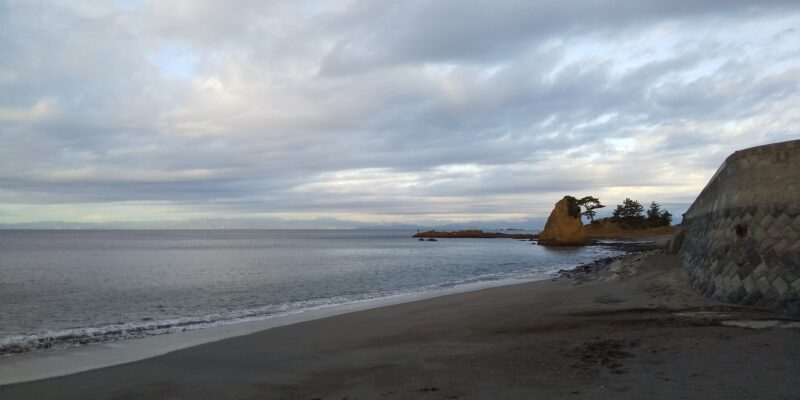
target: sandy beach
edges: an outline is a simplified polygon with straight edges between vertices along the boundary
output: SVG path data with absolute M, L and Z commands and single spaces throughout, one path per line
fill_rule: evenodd
M 0 400 L 346 400 L 461 399 L 800 400 L 800 0 L 566 1 L 553 0 L 375 1 L 0 0 Z
M 767 311 L 715 302 L 692 292 L 677 256 L 653 252 L 630 256 L 597 275 L 571 277 L 474 291 L 299 323 L 185 349 L 145 360 L 66 376 L 0 387 L 0 399 L 390 399 L 603 398 L 794 399 L 800 397 L 800 323 Z

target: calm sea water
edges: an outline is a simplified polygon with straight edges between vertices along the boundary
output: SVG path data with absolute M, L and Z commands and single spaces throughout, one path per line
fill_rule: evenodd
M 422 292 L 487 281 L 546 278 L 558 269 L 617 254 L 616 250 L 600 247 L 553 250 L 527 242 L 508 239 L 441 239 L 436 242 L 421 242 L 411 238 L 412 230 L 217 230 L 201 231 L 127 230 L 101 231 L 0 231 L 0 354 L 5 354 L 172 332 L 264 318 L 315 308 L 417 292 Z

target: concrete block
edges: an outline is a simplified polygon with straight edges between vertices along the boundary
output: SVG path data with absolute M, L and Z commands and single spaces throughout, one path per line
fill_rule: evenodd
M 791 224 L 792 220 L 786 213 L 781 213 L 777 218 L 774 225 L 782 229 L 782 228 Z
M 798 233 L 790 224 L 783 227 L 783 230 L 782 234 L 783 238 L 791 244 L 797 243 L 799 239 L 800 241 L 800 233 Z
M 786 225 L 781 225 L 777 223 L 773 223 L 767 230 L 766 233 L 768 237 L 773 239 L 777 239 L 779 240 L 783 238 L 783 227 Z
M 738 269 L 737 265 L 733 263 L 728 263 L 723 271 L 722 276 L 727 278 L 728 277 L 733 274 L 735 274 Z
M 800 232 L 800 214 L 793 219 L 793 220 L 791 224 L 792 227 L 795 232 Z
M 765 207 L 762 206 L 758 206 L 755 211 L 753 215 L 753 220 L 756 224 L 760 224 L 763 219 L 766 215 L 766 211 Z
M 772 249 L 777 255 L 782 254 L 792 246 L 788 243 L 789 242 L 783 239 L 782 239 L 777 241 L 773 244 Z
M 788 268 L 784 268 L 786 269 L 781 270 L 780 274 L 783 279 L 788 283 L 793 282 L 799 278 L 800 278 L 800 268 L 796 269 Z
M 748 229 L 748 233 L 750 234 L 751 239 L 760 242 L 764 240 L 767 236 L 766 231 L 759 225 L 761 224 L 754 224 L 753 229 Z M 753 221 L 756 222 L 758 221 Z
M 757 262 L 754 263 L 748 262 L 740 266 L 739 267 L 737 271 L 738 274 L 743 277 L 752 274 L 755 269 L 762 261 L 760 257 L 755 261 Z
M 780 277 L 776 277 L 772 282 L 772 285 L 774 289 L 778 292 L 778 294 L 782 299 L 786 296 L 789 291 L 789 287 L 787 283 Z
M 785 207 L 784 211 L 789 217 L 794 219 L 795 218 L 800 217 L 800 202 L 789 202 L 789 204 Z
M 747 259 L 747 263 L 754 267 L 758 266 L 764 261 L 759 253 L 754 246 L 748 248 L 745 253 Z
M 765 231 L 768 231 L 769 229 L 773 224 L 775 220 L 775 218 L 770 214 L 765 214 L 759 223 L 760 227 Z
M 715 286 L 713 281 L 704 281 L 699 283 L 699 287 L 701 291 L 704 296 L 711 297 L 714 295 L 715 291 Z
M 725 264 L 720 263 L 718 260 L 714 259 L 706 263 L 706 268 L 704 268 L 704 270 L 712 274 L 717 275 L 721 275 L 725 267 Z
M 766 277 L 763 276 L 756 280 L 756 284 L 758 288 L 762 293 L 766 294 L 772 287 L 772 286 Z
M 728 253 L 720 253 L 712 254 L 713 257 L 726 258 L 733 261 L 737 267 L 748 263 L 748 259 L 743 251 L 733 251 L 732 254 Z
M 739 274 L 734 274 L 730 279 L 731 284 L 731 288 L 734 290 L 738 290 L 743 288 L 743 284 L 742 281 L 738 275 Z
M 724 288 L 724 281 L 722 277 L 718 275 L 719 276 L 714 277 L 713 281 L 714 283 L 715 291 L 722 290 L 720 289 Z
M 764 261 L 769 269 L 772 269 L 781 264 L 781 258 L 772 248 L 767 248 L 773 246 L 775 242 L 769 243 L 769 242 L 764 244 L 764 247 L 768 249 L 762 254 Z
M 762 261 L 756 268 L 753 272 L 754 279 L 756 279 L 767 273 L 769 269 L 765 261 Z

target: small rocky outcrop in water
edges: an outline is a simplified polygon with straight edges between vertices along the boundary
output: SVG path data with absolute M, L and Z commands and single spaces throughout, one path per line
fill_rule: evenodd
M 554 205 L 555 207 L 548 218 L 544 230 L 541 232 L 538 243 L 544 245 L 580 245 L 587 244 L 588 240 L 583 228 L 582 222 L 580 218 L 580 209 L 575 198 L 571 196 L 566 196 Z
M 448 232 L 446 231 L 437 231 L 433 230 L 431 231 L 419 232 L 412 236 L 415 238 L 493 238 L 529 239 L 533 239 L 538 238 L 538 235 L 519 233 L 485 232 L 481 230 L 465 230 Z

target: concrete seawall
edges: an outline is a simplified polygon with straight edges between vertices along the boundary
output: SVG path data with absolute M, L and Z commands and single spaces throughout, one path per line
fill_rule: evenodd
M 770 307 L 800 316 L 800 139 L 737 151 L 728 157 L 683 217 L 683 244 L 679 253 L 690 276 L 693 288 L 708 296 L 732 302 Z

